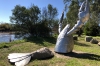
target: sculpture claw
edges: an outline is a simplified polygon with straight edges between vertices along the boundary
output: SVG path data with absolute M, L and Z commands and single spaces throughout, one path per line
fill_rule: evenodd
M 89 4 L 88 0 L 87 0 L 83 2 L 79 10 L 78 16 L 80 21 L 81 20 L 82 22 L 86 22 L 89 18 Z
M 64 12 L 63 10 L 61 17 L 59 21 L 59 30 L 58 28 L 59 35 L 62 30 L 62 24 L 64 16 Z
M 55 55 L 51 52 L 53 51 L 50 51 L 47 47 L 43 47 L 45 48 L 42 48 L 36 51 L 29 53 L 12 53 L 8 55 L 8 56 L 9 61 L 12 65 L 14 62 L 15 66 L 26 66 L 26 64 L 28 64 L 31 59 L 40 59 L 53 57 Z

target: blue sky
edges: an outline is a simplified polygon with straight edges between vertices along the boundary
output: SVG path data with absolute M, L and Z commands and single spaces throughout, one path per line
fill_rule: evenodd
M 5 22 L 10 23 L 9 19 L 10 21 L 10 18 L 8 17 L 12 15 L 12 11 L 10 10 L 15 9 L 13 8 L 17 5 L 25 6 L 26 7 L 30 7 L 32 3 L 33 4 L 36 5 L 40 8 L 42 9 L 43 7 L 47 7 L 48 4 L 52 4 L 53 6 L 57 8 L 59 14 L 58 15 L 58 19 L 60 17 L 64 7 L 63 0 L 0 0 L 0 22 Z

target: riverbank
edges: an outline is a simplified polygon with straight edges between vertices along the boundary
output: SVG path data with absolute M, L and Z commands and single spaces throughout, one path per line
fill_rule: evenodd
M 0 32 L 0 34 L 15 34 L 15 32 Z

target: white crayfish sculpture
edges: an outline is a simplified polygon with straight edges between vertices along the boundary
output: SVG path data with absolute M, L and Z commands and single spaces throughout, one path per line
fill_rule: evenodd
M 70 25 L 69 24 L 65 26 L 65 27 L 61 32 L 62 27 L 61 29 L 62 25 L 62 21 L 64 13 L 63 11 L 59 24 L 59 36 L 58 36 L 55 48 L 55 52 L 61 53 L 65 53 L 72 52 L 74 45 L 73 40 L 73 36 L 72 36 L 74 32 L 78 31 L 78 29 L 82 27 L 84 24 L 89 18 L 89 4 L 88 0 L 87 0 L 83 2 L 79 10 L 78 16 L 79 20 L 78 20 L 76 25 L 75 23 L 75 26 L 70 30 L 69 31 Z
M 24 66 L 29 63 L 29 62 L 32 58 L 33 60 L 36 59 L 46 59 L 54 56 L 54 55 L 47 47 L 43 47 L 45 48 L 42 48 L 36 51 L 29 53 L 12 53 L 8 55 L 8 59 L 10 63 L 15 65 L 16 66 Z
M 70 25 L 68 24 L 61 32 L 61 27 L 64 14 L 64 11 L 62 14 L 59 26 L 59 33 L 60 33 L 57 39 L 56 45 L 55 48 L 55 52 L 62 53 L 67 53 L 72 51 L 73 50 L 73 46 L 74 46 L 72 34 L 80 28 L 83 26 L 81 25 L 85 25 L 84 24 L 89 18 L 89 5 L 88 0 L 87 0 L 83 2 L 79 10 L 79 15 L 78 13 L 79 19 L 75 25 L 70 31 L 69 29 Z M 44 58 L 53 57 L 54 55 L 48 48 L 44 47 L 45 48 L 42 48 L 36 51 L 29 53 L 12 53 L 8 55 L 9 62 L 13 63 L 17 66 L 24 66 L 29 63 L 30 60 L 33 59 L 40 59 Z

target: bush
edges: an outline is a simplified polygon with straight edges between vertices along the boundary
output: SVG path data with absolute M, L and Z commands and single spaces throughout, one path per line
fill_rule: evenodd
M 89 22 L 85 24 L 87 25 L 84 26 L 84 33 L 89 36 L 95 36 L 99 35 L 99 28 L 98 24 L 94 22 L 94 23 Z

